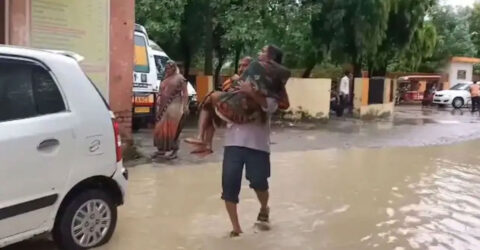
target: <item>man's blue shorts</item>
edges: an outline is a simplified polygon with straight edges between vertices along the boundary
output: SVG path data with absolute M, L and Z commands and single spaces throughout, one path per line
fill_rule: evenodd
M 239 197 L 244 165 L 246 169 L 246 178 L 249 180 L 251 188 L 257 191 L 267 191 L 269 188 L 268 178 L 270 177 L 270 154 L 267 152 L 261 151 L 243 147 L 231 146 L 226 146 L 224 152 L 222 178 L 222 200 L 229 201 L 235 203 L 239 203 Z

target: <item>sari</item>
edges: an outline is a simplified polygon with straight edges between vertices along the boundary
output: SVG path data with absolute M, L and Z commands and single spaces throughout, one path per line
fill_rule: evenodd
M 156 123 L 154 131 L 154 144 L 160 152 L 176 151 L 179 147 L 179 141 L 178 143 L 179 136 L 183 128 L 183 124 L 187 114 L 188 102 L 185 102 L 186 94 L 188 97 L 187 88 L 187 83 L 184 77 L 179 74 L 175 74 L 168 77 L 162 82 L 160 93 L 157 100 L 156 111 Z

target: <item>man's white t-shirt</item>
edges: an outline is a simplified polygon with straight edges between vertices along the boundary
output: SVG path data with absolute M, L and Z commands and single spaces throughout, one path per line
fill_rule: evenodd
M 339 89 L 340 94 L 347 95 L 351 94 L 350 93 L 350 80 L 348 76 L 344 76 L 341 80 L 340 84 Z
M 263 123 L 259 121 L 243 124 L 228 124 L 225 134 L 225 146 L 232 146 L 243 147 L 247 148 L 261 151 L 269 153 L 270 151 L 270 118 L 273 113 L 277 110 L 278 106 L 276 99 L 266 97 L 268 107 L 262 108 L 267 114 L 267 121 Z

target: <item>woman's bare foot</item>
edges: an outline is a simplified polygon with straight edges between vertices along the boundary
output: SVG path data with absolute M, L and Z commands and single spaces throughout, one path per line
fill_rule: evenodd
M 209 149 L 211 148 L 203 147 L 199 147 L 201 148 L 196 149 L 191 152 L 191 154 L 198 155 L 196 156 L 202 157 L 209 156 L 207 155 L 213 154 L 213 150 Z
M 207 144 L 202 140 L 197 138 L 188 138 L 184 140 L 186 143 L 194 145 L 201 145 L 203 146 Z

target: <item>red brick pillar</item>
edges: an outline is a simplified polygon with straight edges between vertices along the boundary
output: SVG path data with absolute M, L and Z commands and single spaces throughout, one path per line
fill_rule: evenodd
M 133 143 L 131 124 L 132 124 L 132 99 L 134 51 L 134 45 L 133 40 L 135 17 L 135 0 L 110 0 L 110 68 L 109 101 L 111 108 L 115 114 L 120 125 L 120 130 L 123 143 L 127 146 Z
M 28 46 L 30 37 L 30 0 L 10 0 L 5 4 L 8 9 L 7 13 L 9 14 L 8 18 L 8 44 L 22 46 Z

